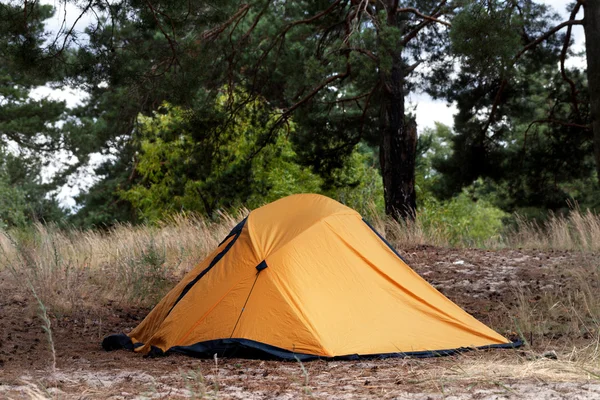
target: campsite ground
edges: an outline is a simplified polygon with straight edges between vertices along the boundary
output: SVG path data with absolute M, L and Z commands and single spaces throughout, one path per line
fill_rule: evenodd
M 234 359 L 200 360 L 182 356 L 148 359 L 123 351 L 106 353 L 100 349 L 100 341 L 104 335 L 131 329 L 145 316 L 149 309 L 127 307 L 121 302 L 113 301 L 64 316 L 52 315 L 51 321 L 57 368 L 52 372 L 52 355 L 39 318 L 37 301 L 6 269 L 0 272 L 0 398 L 162 398 L 183 397 L 235 399 L 290 398 L 442 398 L 463 399 L 542 398 L 600 398 L 600 364 L 599 321 L 589 317 L 598 314 L 590 300 L 598 294 L 598 256 L 594 253 L 556 251 L 451 249 L 421 246 L 404 252 L 404 256 L 414 269 L 446 295 L 479 319 L 507 335 L 522 335 L 530 342 L 525 347 L 515 350 L 475 351 L 456 356 L 431 359 L 398 359 L 299 363 Z

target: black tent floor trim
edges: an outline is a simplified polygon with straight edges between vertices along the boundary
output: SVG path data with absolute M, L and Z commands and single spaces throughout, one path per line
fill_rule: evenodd
M 392 252 L 408 266 L 409 265 L 407 262 L 393 246 L 366 220 L 363 217 L 363 222 L 378 236 L 380 240 L 384 242 Z
M 241 234 L 243 228 L 248 218 L 244 218 L 243 220 L 236 225 L 226 237 L 219 245 L 219 247 L 223 245 L 229 238 L 232 238 L 225 248 L 213 258 L 209 265 L 202 271 L 191 281 L 186 285 L 182 291 L 177 299 L 171 307 L 167 315 L 169 315 L 177 305 L 199 280 L 201 280 L 229 251 L 233 246 Z
M 237 338 L 230 339 L 218 339 L 201 342 L 188 346 L 174 346 L 165 352 L 158 348 L 153 346 L 148 354 L 149 357 L 165 356 L 174 353 L 178 353 L 198 358 L 213 358 L 215 354 L 219 357 L 271 360 L 304 361 L 319 360 L 353 360 L 399 358 L 428 358 L 454 355 L 475 350 L 500 349 L 510 349 L 519 347 L 523 345 L 523 341 L 516 341 L 504 344 L 494 344 L 477 347 L 467 347 L 430 351 L 398 352 L 390 353 L 361 355 L 355 354 L 327 357 L 294 352 L 252 340 Z M 125 333 L 107 336 L 102 343 L 103 350 L 110 351 L 120 349 L 132 350 L 143 345 L 142 343 L 133 343 Z

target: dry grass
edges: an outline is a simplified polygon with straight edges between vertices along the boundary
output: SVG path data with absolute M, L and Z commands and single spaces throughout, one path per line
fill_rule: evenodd
M 569 284 L 564 287 L 555 285 L 548 290 L 537 292 L 517 290 L 517 309 L 512 311 L 513 323 L 525 340 L 532 338 L 536 339 L 535 348 L 543 348 L 559 342 L 572 346 L 571 359 L 584 359 L 596 366 L 596 372 L 600 364 L 600 296 L 600 259 L 593 253 L 600 250 L 600 216 L 588 210 L 584 212 L 574 206 L 567 215 L 559 215 L 551 214 L 547 221 L 541 224 L 517 218 L 517 227 L 503 238 L 500 247 L 552 250 L 575 251 L 583 252 L 586 256 L 582 258 L 582 263 L 576 267 L 564 268 L 557 267 L 553 273 L 567 276 Z M 579 348 L 578 343 L 592 343 Z
M 409 370 L 407 375 L 417 380 L 413 383 L 418 383 L 430 381 L 435 382 L 491 382 L 501 380 L 514 380 L 564 382 L 585 379 L 595 379 L 594 375 L 598 370 L 598 364 L 587 358 L 583 359 L 579 356 L 585 349 L 576 349 L 573 353 L 559 353 L 559 362 L 531 352 L 524 352 L 516 358 L 513 354 L 509 357 L 500 352 L 472 354 L 450 358 L 432 368 L 424 370 L 419 364 L 406 363 Z
M 393 219 L 374 214 L 369 221 L 375 229 L 385 237 L 397 249 L 413 248 L 422 245 L 428 245 L 446 247 L 450 247 L 450 239 L 444 236 L 443 232 L 439 230 L 424 227 L 418 219 L 399 222 Z
M 565 215 L 550 214 L 548 219 L 542 223 L 529 221 L 518 215 L 515 216 L 516 224 L 515 228 L 508 230 L 504 235 L 492 237 L 484 241 L 472 240 L 467 237 L 462 237 L 460 242 L 456 242 L 455 238 L 448 237 L 448 231 L 441 228 L 440 224 L 432 224 L 425 226 L 418 218 L 413 221 L 396 221 L 390 218 L 381 217 L 375 213 L 370 213 L 369 218 L 374 227 L 399 249 L 416 247 L 422 245 L 428 245 L 444 247 L 470 247 L 477 243 L 478 247 L 495 249 L 502 248 L 518 248 L 552 250 L 600 251 L 600 215 L 594 214 L 589 210 L 583 211 L 573 206 L 569 213 Z
M 8 268 L 18 280 L 24 284 L 31 283 L 40 299 L 55 313 L 70 313 L 79 309 L 88 309 L 98 305 L 100 300 L 124 301 L 129 304 L 152 305 L 165 294 L 166 290 L 186 272 L 209 254 L 247 211 L 243 210 L 237 215 L 221 215 L 217 222 L 209 222 L 203 218 L 192 216 L 176 216 L 157 226 L 143 225 L 139 226 L 119 225 L 107 232 L 74 230 L 64 231 L 52 226 L 37 224 L 29 229 L 0 232 L 0 269 Z
M 582 211 L 577 208 L 573 208 L 566 216 L 561 215 L 551 214 L 547 221 L 542 224 L 531 222 L 517 216 L 517 228 L 506 237 L 506 242 L 509 247 L 514 247 L 563 250 L 573 250 L 596 251 L 600 250 L 600 216 L 591 212 L 590 210 Z
M 600 290 L 600 262 L 591 257 L 587 263 L 576 268 L 559 272 L 568 275 L 568 284 L 564 287 L 558 286 L 547 290 L 534 292 L 530 290 L 519 289 L 516 294 L 517 302 L 516 308 L 511 311 L 507 309 L 507 316 L 512 315 L 514 319 L 512 323 L 527 342 L 534 338 L 536 347 L 540 348 L 557 341 L 572 344 L 570 339 L 576 339 L 591 340 L 594 344 L 594 351 L 587 354 L 600 362 L 600 350 L 597 345 L 600 341 L 600 299 L 597 294 Z M 504 325 L 510 326 L 510 321 L 505 321 Z

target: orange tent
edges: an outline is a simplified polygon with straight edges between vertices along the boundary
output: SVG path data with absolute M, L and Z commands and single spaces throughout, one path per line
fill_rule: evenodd
M 213 253 L 187 274 L 131 333 L 108 336 L 103 342 L 104 349 L 125 348 L 152 355 L 176 352 L 203 357 L 212 355 L 298 359 L 367 356 L 426 356 L 448 354 L 467 348 L 515 347 L 511 342 L 474 318 L 439 292 L 413 271 L 390 245 L 352 209 L 326 197 L 312 193 L 286 197 L 253 211 L 233 229 Z

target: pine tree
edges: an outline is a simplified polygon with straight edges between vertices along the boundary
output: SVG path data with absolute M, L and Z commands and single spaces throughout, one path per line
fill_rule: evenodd
M 0 201 L 0 219 L 7 225 L 18 225 L 34 220 L 56 220 L 64 216 L 52 193 L 63 181 L 64 176 L 59 175 L 45 183 L 41 175 L 42 167 L 50 161 L 57 152 L 65 148 L 66 136 L 59 123 L 64 118 L 66 108 L 64 102 L 54 101 L 47 99 L 35 100 L 30 97 L 31 89 L 56 80 L 56 71 L 49 67 L 45 45 L 44 21 L 53 15 L 52 7 L 34 2 L 21 5 L 1 3 L 0 9 L 0 183 L 2 194 Z
M 238 68 L 240 81 L 250 93 L 259 93 L 283 109 L 282 121 L 293 115 L 299 127 L 295 141 L 308 162 L 326 175 L 337 168 L 357 144 L 364 141 L 378 148 L 383 185 L 386 212 L 395 218 L 413 218 L 416 206 L 415 181 L 416 125 L 405 106 L 407 95 L 413 91 L 427 86 L 431 71 L 447 70 L 451 65 L 445 61 L 448 21 L 456 6 L 452 1 L 340 1 L 264 3 L 263 9 L 257 6 L 254 13 L 249 13 L 237 35 L 233 35 L 244 47 L 236 47 L 231 56 L 230 67 Z
M 557 23 L 558 18 L 545 6 L 532 1 L 507 2 L 485 1 L 473 1 L 463 8 L 454 20 L 451 36 L 453 53 L 461 59 L 460 69 L 455 80 L 450 85 L 441 87 L 434 94 L 456 102 L 459 111 L 455 118 L 454 154 L 451 158 L 434 163 L 437 169 L 445 174 L 439 194 L 445 197 L 451 196 L 480 177 L 488 178 L 496 184 L 503 197 L 503 206 L 510 210 L 526 206 L 557 209 L 564 206 L 575 180 L 591 179 L 593 168 L 592 134 L 589 123 L 593 112 L 589 105 L 585 77 L 582 71 L 565 69 L 564 62 L 570 42 L 570 27 L 581 22 L 575 19 L 575 8 L 569 21 Z M 560 35 L 561 28 L 567 30 L 566 35 Z
M 405 109 L 406 95 L 421 85 L 433 65 L 449 66 L 444 59 L 448 21 L 455 6 L 445 0 L 396 1 L 337 1 L 259 2 L 253 4 L 196 2 L 172 2 L 168 3 L 123 1 L 109 5 L 93 4 L 98 14 L 107 16 L 87 32 L 91 40 L 78 53 L 79 71 L 70 73 L 90 90 L 91 100 L 78 117 L 93 122 L 95 133 L 92 138 L 96 151 L 116 153 L 131 160 L 107 165 L 105 171 L 114 170 L 106 178 L 116 180 L 112 187 L 126 190 L 135 165 L 134 128 L 138 113 L 148 115 L 164 101 L 188 107 L 212 102 L 221 87 L 243 87 L 250 101 L 259 96 L 266 99 L 274 110 L 281 110 L 277 125 L 258 142 L 253 156 L 277 137 L 277 132 L 292 115 L 298 124 L 297 134 L 292 138 L 301 156 L 335 187 L 335 171 L 343 166 L 358 143 L 366 142 L 378 148 L 383 179 L 386 211 L 397 219 L 413 217 L 416 204 L 414 181 L 416 125 Z M 107 204 L 118 204 L 119 200 L 106 198 Z

